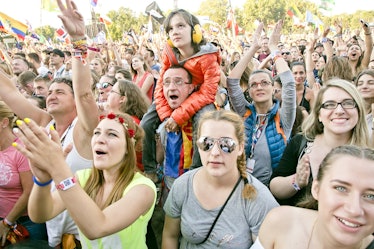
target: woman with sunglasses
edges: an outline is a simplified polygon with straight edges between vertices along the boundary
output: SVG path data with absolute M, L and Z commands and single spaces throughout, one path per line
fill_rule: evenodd
M 98 103 L 99 110 L 103 111 L 105 108 L 106 103 L 108 99 L 108 96 L 112 88 L 116 81 L 115 77 L 114 77 L 107 75 L 102 75 L 98 83 L 97 82 L 96 87 L 98 94 L 97 105 Z
M 273 209 L 268 215 L 262 225 L 256 242 L 250 249 L 262 249 L 303 248 L 307 249 L 316 248 L 374 249 L 374 238 L 372 234 L 374 230 L 374 192 L 373 188 L 374 168 L 374 150 L 350 145 L 345 145 L 333 149 L 322 162 L 318 174 L 313 182 L 312 193 L 305 202 L 314 205 L 318 205 L 318 211 L 286 206 Z
M 179 248 L 249 248 L 256 238 L 260 226 L 266 214 L 278 204 L 265 186 L 252 176 L 246 172 L 244 145 L 244 127 L 242 119 L 238 114 L 230 111 L 222 110 L 204 113 L 200 119 L 197 134 L 197 143 L 203 167 L 189 171 L 176 179 L 167 198 L 164 208 L 166 214 L 163 235 L 162 248 L 174 249 Z
M 368 132 L 363 101 L 358 91 L 352 83 L 341 79 L 326 81 L 325 87 L 321 88 L 316 98 L 316 101 L 311 113 L 306 119 L 302 126 L 302 133 L 294 136 L 286 148 L 278 166 L 274 171 L 270 183 L 270 189 L 273 194 L 278 200 L 280 204 L 289 205 L 296 205 L 305 195 L 305 193 L 310 193 L 311 181 L 317 177 L 319 166 L 329 151 L 336 147 L 347 144 L 351 144 L 359 146 L 368 146 Z

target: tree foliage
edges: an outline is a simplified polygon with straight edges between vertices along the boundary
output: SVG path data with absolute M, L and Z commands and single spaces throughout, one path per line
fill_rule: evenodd
M 317 4 L 304 0 L 247 0 L 241 8 L 236 8 L 234 12 L 236 21 L 239 26 L 250 32 L 256 28 L 257 21 L 264 22 L 265 29 L 270 28 L 280 19 L 284 19 L 283 34 L 298 33 L 303 33 L 310 32 L 311 29 L 305 29 L 295 26 L 291 17 L 287 15 L 287 10 L 297 8 L 300 13 L 300 21 L 304 23 L 306 10 L 308 10 L 319 17 L 323 21 L 325 26 L 333 26 L 336 21 L 340 22 L 346 32 L 352 32 L 357 29 L 361 29 L 360 19 L 370 22 L 374 22 L 374 10 L 362 11 L 358 11 L 353 14 L 341 14 L 337 16 L 324 16 L 318 8 Z M 110 11 L 107 15 L 112 20 L 112 24 L 107 27 L 111 38 L 114 40 L 121 40 L 124 33 L 132 29 L 139 34 L 142 30 L 142 26 L 146 26 L 148 22 L 148 16 L 141 14 L 137 17 L 131 9 L 122 7 L 117 10 Z M 227 20 L 229 8 L 229 0 L 203 0 L 198 10 L 194 15 L 204 16 L 208 16 L 210 20 L 220 25 L 222 29 L 226 29 Z M 35 29 L 37 34 L 53 38 L 55 33 L 55 29 L 48 25 Z M 160 25 L 153 21 L 154 32 L 158 32 Z M 170 10 L 163 13 L 166 15 L 170 12 Z
M 41 35 L 48 39 L 49 38 L 53 39 L 55 35 L 56 29 L 49 25 L 46 25 L 44 26 L 39 27 L 34 29 L 36 30 L 34 30 L 36 34 Z
M 205 16 L 209 16 L 210 20 L 224 26 L 226 24 L 227 18 L 228 1 L 226 0 L 207 0 L 202 2 L 199 9 L 196 14 L 196 15 Z
M 131 9 L 122 7 L 120 7 L 119 10 L 114 10 L 110 11 L 107 15 L 112 20 L 112 24 L 108 26 L 108 30 L 110 34 L 110 37 L 114 40 L 121 40 L 124 33 L 131 29 L 132 29 L 136 32 L 140 31 L 143 24 L 148 22 L 147 21 L 146 22 L 147 18 L 146 16 L 142 16 L 136 17 L 134 13 Z

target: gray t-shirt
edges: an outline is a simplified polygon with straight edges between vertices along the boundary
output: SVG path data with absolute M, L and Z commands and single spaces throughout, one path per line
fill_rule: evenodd
M 221 248 L 225 249 L 232 248 L 249 248 L 253 243 L 252 238 L 252 234 L 257 235 L 260 227 L 267 213 L 273 208 L 278 206 L 278 204 L 266 186 L 253 177 L 248 175 L 249 182 L 254 186 L 257 191 L 256 197 L 251 200 L 243 199 L 242 192 L 245 183 L 242 180 L 228 202 L 217 222 L 211 234 L 209 239 L 202 244 L 196 245 L 204 240 L 221 207 L 211 210 L 207 210 L 202 207 L 196 197 L 193 190 L 193 177 L 200 168 L 185 173 L 176 180 L 173 185 L 164 206 L 165 214 L 173 218 L 181 218 L 181 229 L 182 237 L 180 241 L 180 248 Z

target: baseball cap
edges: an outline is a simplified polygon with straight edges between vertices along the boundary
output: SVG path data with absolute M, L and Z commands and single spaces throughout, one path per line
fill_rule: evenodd
M 52 53 L 59 56 L 64 58 L 65 56 L 65 54 L 59 49 L 54 49 L 49 53 Z

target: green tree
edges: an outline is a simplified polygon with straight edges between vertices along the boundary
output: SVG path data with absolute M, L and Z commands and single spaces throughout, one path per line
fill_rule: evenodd
M 39 36 L 43 36 L 47 39 L 49 38 L 53 39 L 55 35 L 56 29 L 49 25 L 44 25 L 46 26 L 42 26 L 34 29 L 35 33 L 39 35 Z
M 209 16 L 210 20 L 215 22 L 224 27 L 226 25 L 227 15 L 227 11 L 228 1 L 226 0 L 204 0 L 200 5 L 200 7 L 196 14 L 196 15 L 205 16 Z
M 145 16 L 136 17 L 131 9 L 122 7 L 120 7 L 118 11 L 113 10 L 108 13 L 107 16 L 112 19 L 112 24 L 108 26 L 108 30 L 111 38 L 115 41 L 116 40 L 121 40 L 124 32 L 126 32 L 131 29 L 134 29 L 135 32 L 139 32 L 143 23 L 146 23 L 147 17 Z

